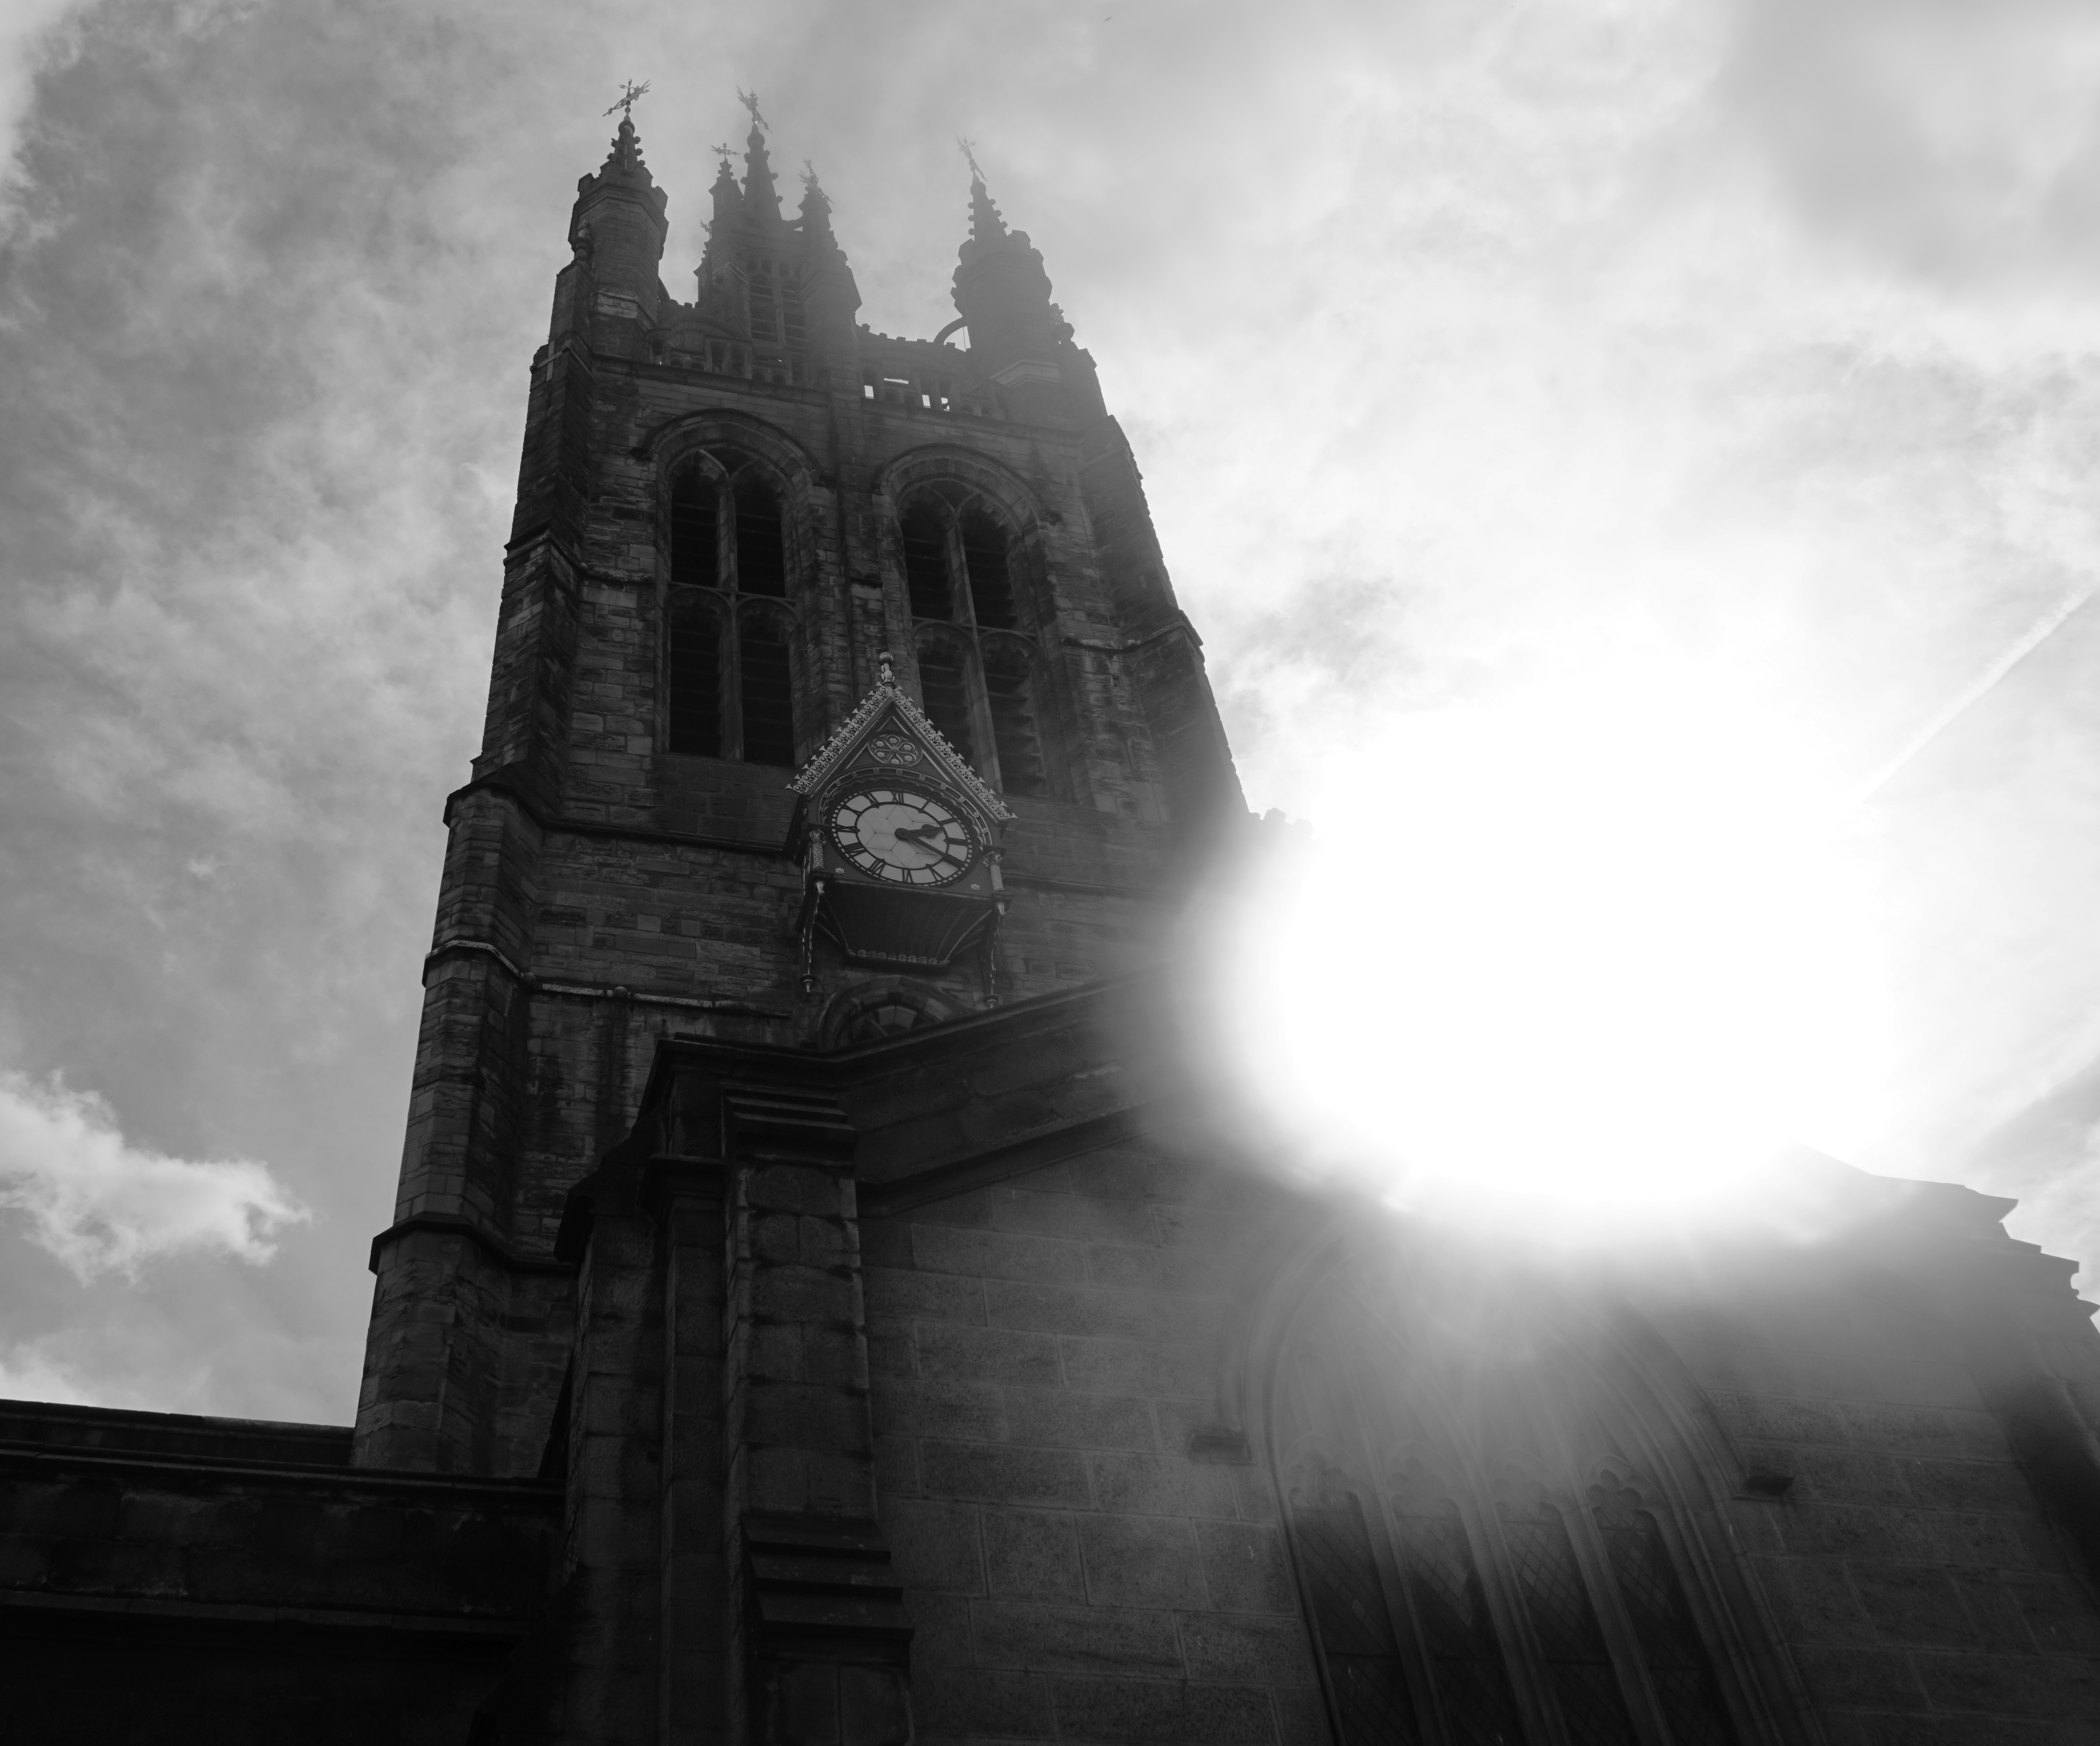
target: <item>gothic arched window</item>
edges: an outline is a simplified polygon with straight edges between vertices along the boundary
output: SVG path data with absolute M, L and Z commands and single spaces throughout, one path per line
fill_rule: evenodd
M 1409 1341 L 1353 1290 L 1332 1281 L 1300 1308 L 1279 1355 L 1271 1432 L 1306 1613 L 1323 1671 L 1339 1746 L 1463 1746 L 1564 1741 L 1570 1746 L 1735 1746 L 1740 1738 L 1686 1582 L 1662 1495 L 1582 1396 L 1584 1367 L 1562 1353 L 1542 1364 L 1537 1346 L 1504 1365 L 1474 1351 L 1454 1361 Z
M 1015 536 L 1001 512 L 987 500 L 951 481 L 915 492 L 903 507 L 898 530 L 907 593 L 915 627 L 915 649 L 924 705 L 936 726 L 989 781 L 1010 796 L 1048 796 L 1053 791 L 1042 738 L 1039 650 L 1025 624 L 1014 574 Z
M 783 628 L 769 615 L 747 613 L 740 619 L 742 756 L 748 762 L 792 768 L 796 760 L 789 650 Z
M 674 597 L 670 609 L 667 656 L 667 750 L 675 753 L 711 756 L 721 756 L 721 660 L 723 642 L 719 611 L 711 602 Z
M 796 757 L 794 624 L 788 612 L 792 567 L 788 530 L 779 492 L 772 477 L 747 455 L 724 447 L 698 452 L 683 461 L 670 480 L 668 514 L 669 590 L 664 616 L 664 746 L 669 752 L 792 767 Z
M 966 761 L 975 764 L 981 759 L 972 719 L 966 653 L 955 638 L 946 635 L 922 638 L 919 652 L 920 679 L 924 709 L 933 725 Z

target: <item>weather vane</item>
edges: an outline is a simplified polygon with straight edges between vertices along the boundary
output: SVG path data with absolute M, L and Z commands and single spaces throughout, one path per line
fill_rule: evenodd
M 650 82 L 646 81 L 638 86 L 629 80 L 624 82 L 623 97 L 603 113 L 608 117 L 616 111 L 621 112 L 624 119 L 630 121 L 633 104 L 650 90 Z
M 750 110 L 754 128 L 765 129 L 768 126 L 760 114 L 758 99 L 754 94 L 746 94 L 739 87 L 738 91 L 739 100 Z
M 972 171 L 973 178 L 980 181 L 983 180 L 982 173 L 973 155 L 973 143 L 966 138 L 960 135 L 956 138 L 958 147 Z

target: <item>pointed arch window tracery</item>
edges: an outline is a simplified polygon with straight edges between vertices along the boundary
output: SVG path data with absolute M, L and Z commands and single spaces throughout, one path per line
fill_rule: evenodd
M 697 452 L 682 460 L 671 477 L 668 503 L 668 588 L 664 619 L 663 744 L 673 754 L 720 757 L 792 769 L 796 752 L 795 624 L 791 601 L 792 544 L 780 491 L 768 470 L 735 448 L 719 447 Z
M 1339 1746 L 1741 1746 L 1747 1736 L 1725 1702 L 1654 1484 L 1559 1382 L 1530 1372 L 1458 1373 L 1396 1347 L 1389 1327 L 1340 1291 L 1302 1310 L 1279 1356 L 1271 1426 L 1290 1541 Z
M 946 481 L 917 490 L 901 507 L 897 531 L 924 708 L 938 728 L 994 787 L 1009 795 L 1048 797 L 1055 791 L 1043 744 L 1040 655 L 1025 619 L 1015 572 L 1016 534 L 999 507 L 956 482 Z

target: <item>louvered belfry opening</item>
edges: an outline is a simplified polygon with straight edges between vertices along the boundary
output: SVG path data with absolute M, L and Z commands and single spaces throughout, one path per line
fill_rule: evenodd
M 796 755 L 792 621 L 779 607 L 744 612 L 736 597 L 788 601 L 788 544 L 781 496 L 749 454 L 730 445 L 712 446 L 673 471 L 667 495 L 669 595 L 665 603 L 662 748 L 681 756 L 739 758 L 747 762 L 792 768 Z
M 762 619 L 746 619 L 741 632 L 742 721 L 744 762 L 792 768 L 796 761 L 791 668 L 788 648 L 778 628 Z
M 897 529 L 911 617 L 918 623 L 959 623 L 955 634 L 975 643 L 975 660 L 950 647 L 946 636 L 921 644 L 920 660 L 929 715 L 947 716 L 941 730 L 973 762 L 994 752 L 997 767 L 983 771 L 1012 796 L 1049 797 L 1056 790 L 1043 741 L 1035 677 L 1038 662 L 1023 630 L 1021 602 L 1011 562 L 1015 537 L 1002 514 L 957 481 L 945 480 L 922 488 L 902 506 Z M 977 744 L 988 725 L 990 744 Z
M 718 587 L 720 583 L 718 485 L 696 465 L 681 470 L 674 483 L 670 517 L 670 580 L 674 586 Z
M 721 755 L 721 640 L 717 614 L 700 602 L 675 603 L 671 614 L 667 665 L 667 749 L 673 753 L 717 757 Z
M 988 651 L 985 663 L 985 686 L 1003 787 L 1010 794 L 1040 797 L 1048 791 L 1031 696 L 1028 662 L 1025 652 L 1012 648 Z
M 948 575 L 944 530 L 934 516 L 924 509 L 915 509 L 905 514 L 901 527 L 902 547 L 911 609 L 915 619 L 946 622 L 951 619 L 953 612 Z
M 961 518 L 962 546 L 974 615 L 979 627 L 985 628 L 1012 628 L 1017 624 L 1014 595 L 1008 569 L 1007 536 L 1004 529 L 982 509 L 966 509 Z
M 970 731 L 965 669 L 960 657 L 952 650 L 936 646 L 921 650 L 919 659 L 920 677 L 925 712 L 935 728 L 967 761 L 975 760 L 974 737 Z
M 737 553 L 737 582 L 739 593 L 774 598 L 784 598 L 787 593 L 786 553 L 779 500 L 768 487 L 752 479 L 739 484 L 735 498 Z
M 751 261 L 748 295 L 752 337 L 762 343 L 775 342 L 778 337 L 771 263 L 760 258 Z

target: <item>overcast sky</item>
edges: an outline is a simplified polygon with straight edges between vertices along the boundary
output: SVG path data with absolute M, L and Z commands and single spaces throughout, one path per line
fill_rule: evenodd
M 0 141 L 9 157 L 0 284 L 0 1391 L 258 1416 L 348 1420 L 368 1303 L 368 1240 L 389 1220 L 448 791 L 476 749 L 526 387 L 577 178 L 602 161 L 620 80 L 651 81 L 637 118 L 673 224 L 663 277 L 689 296 L 716 140 L 742 138 L 737 86 L 761 93 L 781 170 L 814 160 L 876 329 L 927 337 L 942 326 L 967 203 L 955 135 L 970 134 L 1009 220 L 1030 231 L 1140 459 L 1181 599 L 1199 626 L 1251 803 L 1335 825 L 1365 746 L 1439 721 L 1524 721 L 1599 697 L 1714 696 L 1754 738 L 1803 748 L 1838 787 L 1864 783 L 2035 623 L 2100 576 L 2100 13 L 2076 3 L 1390 0 L 1361 6 L 914 4 L 14 4 L 0 16 Z M 2023 1197 L 2017 1234 L 2100 1260 L 2090 1152 L 2100 1114 L 2100 605 L 2077 614 L 1843 824 L 1842 852 L 1870 903 L 1876 985 L 1858 1029 L 1858 1092 L 1813 1138 L 1871 1169 L 1959 1179 Z

